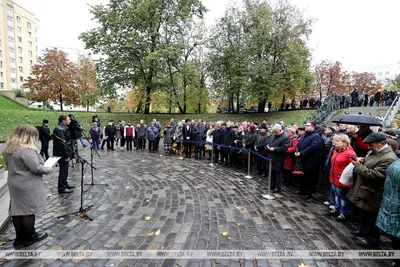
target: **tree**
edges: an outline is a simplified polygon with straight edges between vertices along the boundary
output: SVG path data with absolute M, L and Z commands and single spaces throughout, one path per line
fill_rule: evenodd
M 245 31 L 246 21 L 246 13 L 233 3 L 232 5 L 228 7 L 223 16 L 212 29 L 209 44 L 209 60 L 210 64 L 208 68 L 213 87 L 217 94 L 228 99 L 229 108 L 229 112 L 234 112 L 234 103 L 236 99 L 236 112 L 239 112 L 239 105 L 241 94 L 244 90 L 248 82 L 249 77 L 248 70 L 248 55 Z
M 323 60 L 320 64 L 316 65 L 314 74 L 315 80 L 314 87 L 315 91 L 319 94 L 321 100 L 331 93 L 334 92 L 346 94 L 350 89 L 351 84 L 350 83 L 350 74 L 342 70 L 342 63 L 337 61 L 335 62 L 331 61 Z
M 366 94 L 370 95 L 374 92 L 382 87 L 381 83 L 377 80 L 374 74 L 366 72 L 361 73 L 355 72 L 353 72 L 351 76 L 351 88 L 354 88 L 358 90 L 359 94 Z
M 107 6 L 101 5 L 92 6 L 90 10 L 99 26 L 96 28 L 81 34 L 80 38 L 85 44 L 86 49 L 90 49 L 96 54 L 102 55 L 98 68 L 102 90 L 113 93 L 118 87 L 131 88 L 136 86 L 145 92 L 145 100 L 139 102 L 136 109 L 137 112 L 141 111 L 144 104 L 144 113 L 150 113 L 151 93 L 158 88 L 160 78 L 166 76 L 166 71 L 163 62 L 166 56 L 176 53 L 182 53 L 173 46 L 168 46 L 162 35 L 166 33 L 179 34 L 185 22 L 195 17 L 201 18 L 206 10 L 200 0 L 111 0 Z
M 89 111 L 89 107 L 98 101 L 99 97 L 97 90 L 97 86 L 96 71 L 94 63 L 90 57 L 84 56 L 80 56 L 78 60 L 78 69 L 76 78 L 77 88 L 79 92 L 80 98 L 80 102 L 82 106 L 86 106 L 88 112 Z
M 61 105 L 60 106 L 63 112 L 63 104 L 79 104 L 79 93 L 76 87 L 75 77 L 77 72 L 76 66 L 71 62 L 69 60 L 66 53 L 57 49 L 45 49 L 43 56 L 38 59 L 38 63 L 33 66 L 32 71 L 32 76 L 28 76 L 26 83 L 24 83 L 24 87 L 29 88 L 29 99 L 37 101 L 42 101 L 46 99 Z

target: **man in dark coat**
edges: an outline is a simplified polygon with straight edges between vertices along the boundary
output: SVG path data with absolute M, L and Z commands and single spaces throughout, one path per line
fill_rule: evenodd
M 117 131 L 116 126 L 113 125 L 113 120 L 110 120 L 109 123 L 110 124 L 106 126 L 105 131 L 105 136 L 107 136 L 107 149 L 110 150 L 110 149 L 114 151 L 114 146 L 116 134 Z
M 191 153 L 192 153 L 191 149 L 193 144 L 191 141 L 192 141 L 192 128 L 191 123 L 189 119 L 186 119 L 185 121 L 185 125 L 183 126 L 182 133 L 184 145 L 185 153 L 185 158 L 191 158 Z
M 195 143 L 195 158 L 198 159 L 202 159 L 202 151 L 204 147 L 204 143 L 203 145 L 202 142 L 205 142 L 205 136 L 207 131 L 201 120 L 198 120 L 198 122 L 193 128 L 193 139 Z
M 299 181 L 304 185 L 299 187 L 304 189 L 306 195 L 303 200 L 307 200 L 313 197 L 312 194 L 317 184 L 318 180 L 318 176 L 319 166 L 321 161 L 320 158 L 324 150 L 324 144 L 322 138 L 315 130 L 317 126 L 315 122 L 308 122 L 304 125 L 305 127 L 305 133 L 299 140 L 297 147 L 299 151 L 295 153 L 295 157 L 300 157 L 303 168 L 304 176 L 304 181 Z
M 213 140 L 214 158 L 214 163 L 218 163 L 221 150 L 221 147 L 218 145 L 222 144 L 222 140 L 224 132 L 222 128 L 221 127 L 221 121 L 218 121 L 215 125 L 215 130 L 213 134 Z
M 40 154 L 47 160 L 49 157 L 48 151 L 49 147 L 49 141 L 53 139 L 52 138 L 50 134 L 50 131 L 48 127 L 48 122 L 50 122 L 46 119 L 43 120 L 43 125 L 40 127 L 39 132 L 39 139 L 41 143 L 41 149 Z
M 268 139 L 266 150 L 267 152 L 267 157 L 272 160 L 271 187 L 272 193 L 280 193 L 281 189 L 284 162 L 286 154 L 289 144 L 289 137 L 284 133 L 280 124 L 276 124 L 273 128 L 273 134 Z
M 233 122 L 229 121 L 226 123 L 226 127 L 222 140 L 222 144 L 226 146 L 231 146 L 231 145 L 234 140 L 235 133 L 232 127 Z M 222 150 L 222 154 L 221 156 L 223 163 L 224 166 L 231 166 L 232 163 L 230 159 L 230 149 L 225 147 Z
M 59 161 L 59 169 L 58 186 L 58 190 L 59 194 L 70 193 L 74 192 L 72 190 L 75 186 L 68 184 L 67 179 L 68 178 L 69 162 L 71 158 L 72 150 L 70 131 L 68 127 L 71 121 L 69 117 L 65 115 L 61 115 L 58 119 L 59 123 L 53 131 L 53 134 L 55 137 L 53 141 L 53 156 L 58 156 L 62 158 Z
M 260 127 L 257 136 L 257 138 L 254 145 L 256 153 L 257 153 L 263 156 L 266 156 L 267 152 L 266 153 L 266 148 L 268 144 L 268 140 L 269 136 L 267 134 L 267 125 L 263 123 Z M 257 165 L 258 169 L 258 173 L 256 174 L 260 175 L 264 173 L 265 172 L 265 168 L 266 162 L 263 158 L 256 156 Z
M 145 149 L 146 141 L 146 136 L 147 128 L 145 124 L 144 125 L 144 120 L 140 120 L 140 125 L 138 129 L 138 145 L 137 150 L 143 150 Z
M 351 103 L 352 107 L 356 107 L 358 106 L 357 104 L 359 100 L 358 98 L 358 94 L 357 89 L 354 89 L 352 93 L 351 94 Z

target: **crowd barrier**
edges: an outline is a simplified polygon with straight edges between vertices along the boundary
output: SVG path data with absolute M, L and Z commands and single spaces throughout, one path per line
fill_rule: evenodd
M 248 169 L 247 167 L 248 172 L 246 176 L 243 177 L 249 179 L 253 178 L 250 174 L 251 154 L 252 154 L 258 157 L 267 161 L 268 161 L 269 166 L 268 171 L 268 187 L 267 194 L 262 195 L 264 199 L 272 200 L 276 199 L 276 195 L 271 195 L 271 189 L 272 167 L 272 159 L 271 159 L 260 154 L 253 150 L 249 149 L 235 147 L 225 145 L 216 143 L 200 141 L 182 140 L 181 143 L 191 143 L 195 145 L 195 146 L 210 145 L 213 147 L 213 149 L 211 149 L 211 163 L 209 164 L 211 167 L 215 167 L 214 162 L 214 147 L 216 146 L 218 147 L 232 149 L 242 151 L 245 149 L 248 154 L 248 160 L 247 158 L 248 165 Z M 182 150 L 181 148 L 179 152 L 180 154 L 180 159 L 184 159 L 183 158 L 181 154 Z

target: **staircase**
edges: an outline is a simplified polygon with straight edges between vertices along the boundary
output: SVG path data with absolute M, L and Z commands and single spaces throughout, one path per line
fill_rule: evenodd
M 384 117 L 387 113 L 390 107 L 389 106 L 379 107 L 367 107 L 361 106 L 363 107 L 351 107 L 347 109 L 341 109 L 334 113 L 329 117 L 328 118 L 326 122 L 326 125 L 333 125 L 337 123 L 331 123 L 333 122 L 331 121 L 340 116 L 345 115 L 345 113 L 353 114 L 357 114 L 362 113 L 362 115 L 364 115 L 369 116 L 370 112 L 373 117 L 377 117 L 384 118 Z M 399 100 L 397 103 L 400 102 Z
M 6 225 L 9 219 L 8 213 L 10 202 L 9 191 L 8 193 L 7 178 L 8 172 L 3 170 L 5 169 L 3 168 L 4 169 L 0 169 L 0 230 Z

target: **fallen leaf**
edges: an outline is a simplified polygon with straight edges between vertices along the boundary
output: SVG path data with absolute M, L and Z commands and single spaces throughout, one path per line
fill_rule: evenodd
M 49 184 L 49 181 L 46 181 L 43 183 L 48 184 Z
M 0 262 L 6 262 L 8 261 L 4 258 L 0 258 Z
M 228 236 L 228 232 L 223 232 L 222 235 L 224 236 Z
M 310 266 L 303 264 L 305 263 L 300 263 L 302 264 L 297 266 L 300 267 L 308 267 Z
M 156 236 L 157 236 L 161 233 L 160 229 L 159 229 L 153 234 Z
M 59 251 L 63 249 L 62 246 L 56 246 L 55 245 L 54 250 Z
M 145 220 L 149 221 L 151 218 L 151 216 L 145 216 Z

